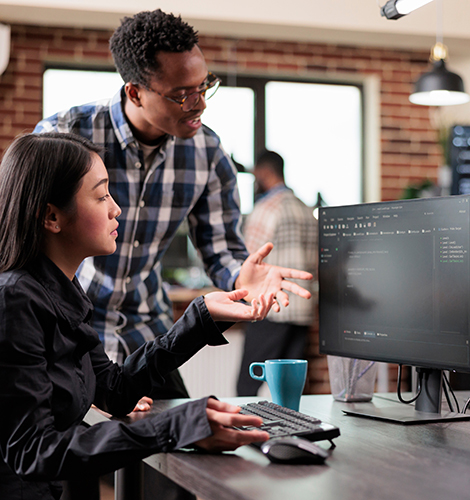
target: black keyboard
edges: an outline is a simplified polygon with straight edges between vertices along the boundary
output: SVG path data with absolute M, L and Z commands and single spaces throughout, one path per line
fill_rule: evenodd
M 288 436 L 297 436 L 312 441 L 331 440 L 339 436 L 340 432 L 339 428 L 327 423 L 323 422 L 317 418 L 299 412 L 267 401 L 261 401 L 240 406 L 242 409 L 239 414 L 260 416 L 263 420 L 263 424 L 260 428 L 250 427 L 244 427 L 243 430 L 254 429 L 258 429 L 268 432 L 271 438 L 276 438 Z

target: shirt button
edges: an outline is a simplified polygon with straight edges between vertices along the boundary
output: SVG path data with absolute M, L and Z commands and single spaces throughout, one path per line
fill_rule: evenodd
M 135 240 L 133 244 L 133 245 L 135 248 L 139 247 L 140 244 L 138 240 Z
M 128 277 L 126 277 L 125 281 L 128 285 L 131 281 L 131 277 L 129 275 Z
M 141 200 L 139 204 L 141 208 L 145 207 L 145 201 Z
M 135 164 L 135 168 L 140 169 L 142 166 L 141 162 L 137 161 Z

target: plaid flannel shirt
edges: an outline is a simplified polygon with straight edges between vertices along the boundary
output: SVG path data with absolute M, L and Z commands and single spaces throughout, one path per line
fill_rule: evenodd
M 90 257 L 84 261 L 77 272 L 77 276 L 94 305 L 93 326 L 98 332 L 108 354 L 113 360 L 122 361 L 122 353 L 129 354 L 146 341 L 166 332 L 172 325 L 173 319 L 171 303 L 162 285 L 160 262 L 181 223 L 187 218 L 191 239 L 200 253 L 207 273 L 218 288 L 232 290 L 241 265 L 248 255 L 239 230 L 241 220 L 235 167 L 221 146 L 219 137 L 204 125 L 192 139 L 180 139 L 170 135 L 158 150 L 149 169 L 145 169 L 143 154 L 122 112 L 122 89 L 110 100 L 104 100 L 71 108 L 41 121 L 34 130 L 38 133 L 51 131 L 70 132 L 84 136 L 105 149 L 103 160 L 109 173 L 109 192 L 122 209 L 116 253 L 108 256 Z
M 268 264 L 308 271 L 314 275 L 313 281 L 290 280 L 313 292 L 317 278 L 318 247 L 317 224 L 312 213 L 312 209 L 296 198 L 292 190 L 283 185 L 278 185 L 269 191 L 255 203 L 254 210 L 247 218 L 244 228 L 245 243 L 250 253 L 269 241 L 274 244 L 274 248 L 264 260 Z M 315 304 L 313 300 L 307 300 L 289 292 L 289 306 L 278 313 L 270 311 L 267 317 L 270 321 L 295 324 L 307 326 L 312 324 L 315 314 Z

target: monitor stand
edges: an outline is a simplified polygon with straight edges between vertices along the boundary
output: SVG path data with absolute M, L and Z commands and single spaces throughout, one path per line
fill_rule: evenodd
M 396 400 L 391 400 L 387 398 L 374 398 L 374 403 L 354 404 L 349 408 L 342 410 L 345 414 L 388 421 L 407 425 L 414 424 L 421 424 L 446 421 L 470 420 L 470 415 L 452 412 L 441 412 L 442 392 L 442 371 L 434 369 L 423 369 L 418 368 L 417 370 L 423 372 L 422 388 L 420 396 L 417 399 L 414 406 L 402 403 Z

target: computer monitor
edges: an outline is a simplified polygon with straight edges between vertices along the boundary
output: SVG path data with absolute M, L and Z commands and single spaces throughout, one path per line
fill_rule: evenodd
M 319 220 L 319 273 L 320 353 L 419 367 L 423 376 L 421 393 L 414 408 L 407 405 L 394 405 L 396 409 L 373 409 L 374 405 L 353 405 L 359 414 L 405 423 L 433 421 L 448 418 L 470 418 L 458 413 L 441 413 L 442 384 L 442 370 L 470 372 L 470 196 L 466 195 L 321 208 Z

